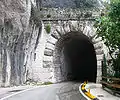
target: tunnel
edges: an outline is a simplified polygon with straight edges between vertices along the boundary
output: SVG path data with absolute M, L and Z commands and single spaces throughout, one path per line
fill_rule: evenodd
M 66 67 L 67 74 L 66 78 L 67 78 L 66 80 L 78 81 L 82 82 L 88 80 L 86 81 L 92 82 L 96 82 L 97 66 L 96 54 L 94 48 L 94 47 L 91 41 L 87 36 L 83 34 L 78 34 L 80 35 L 70 35 L 66 38 L 64 39 L 64 43 L 63 50 L 64 60 L 63 62 L 65 63 L 64 67 Z

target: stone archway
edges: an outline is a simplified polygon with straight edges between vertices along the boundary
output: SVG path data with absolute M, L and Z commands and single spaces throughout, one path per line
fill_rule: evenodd
M 94 47 L 91 40 L 85 35 L 81 32 L 73 31 L 74 32 L 70 32 L 64 35 L 57 41 L 55 51 L 55 55 L 59 56 L 57 59 L 56 56 L 53 56 L 53 61 L 54 65 L 61 65 L 58 67 L 62 70 L 60 70 L 61 76 L 61 80 L 66 81 L 70 80 L 75 81 L 83 81 L 87 80 L 92 82 L 96 82 L 97 66 L 96 54 L 95 53 Z M 55 74 L 57 74 L 57 71 L 55 71 Z
M 50 35 L 47 41 L 46 46 L 44 53 L 43 66 L 45 68 L 50 67 L 48 68 L 52 68 L 52 70 L 51 72 L 53 76 L 52 75 L 52 80 L 54 80 L 54 82 L 58 82 L 62 81 L 67 80 L 67 79 L 66 75 L 70 73 L 66 73 L 66 67 L 64 67 L 66 63 L 64 63 L 65 59 L 64 54 L 64 46 L 65 42 L 69 41 L 69 38 L 67 37 L 71 36 L 68 34 L 71 33 L 78 32 L 80 36 L 82 33 L 83 35 L 90 39 L 89 44 L 91 40 L 93 42 L 91 43 L 94 49 L 95 49 L 97 61 L 97 67 L 93 67 L 95 68 L 93 74 L 94 72 L 94 77 L 93 79 L 89 77 L 90 79 L 90 81 L 96 82 L 100 82 L 101 78 L 101 62 L 103 58 L 102 42 L 100 38 L 96 38 L 96 35 L 91 22 L 87 21 L 80 21 L 82 22 L 76 21 L 70 21 L 62 22 L 62 21 L 54 25 L 53 23 L 51 24 L 52 30 Z M 90 72 L 89 76 L 91 74 Z M 65 37 L 67 38 L 62 38 Z

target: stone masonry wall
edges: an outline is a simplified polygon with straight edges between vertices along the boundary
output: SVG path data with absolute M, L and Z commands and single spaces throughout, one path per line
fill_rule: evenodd
M 61 62 L 60 63 L 59 59 L 62 59 L 61 50 L 58 49 L 62 49 L 62 44 L 56 44 L 58 39 L 60 39 L 61 36 L 68 33 L 68 32 L 73 31 L 79 31 L 79 30 L 83 31 L 83 35 L 84 34 L 90 38 L 91 39 L 92 39 L 94 47 L 96 52 L 97 60 L 97 82 L 99 82 L 101 78 L 101 62 L 103 57 L 102 42 L 100 38 L 96 39 L 95 37 L 95 33 L 92 25 L 92 22 L 82 21 L 81 22 L 77 21 L 70 21 L 68 22 L 61 22 L 58 24 L 53 25 L 54 27 L 54 29 L 52 33 L 51 31 L 51 35 L 48 40 L 46 45 L 47 45 L 45 50 L 44 57 L 50 60 L 43 59 L 45 60 L 43 61 L 47 64 L 54 65 L 49 67 L 55 68 L 54 69 L 54 74 L 53 78 L 55 79 L 52 79 L 58 81 L 56 82 L 62 81 L 64 80 L 64 76 L 61 73 L 62 67 L 63 69 Z M 50 55 L 47 55 L 52 51 L 54 51 L 54 53 Z M 48 49 L 51 49 L 51 51 L 48 51 Z M 53 58 L 51 61 L 50 58 Z M 62 39 L 61 42 L 62 43 L 63 43 Z M 77 25 L 82 24 L 79 26 Z
M 42 34 L 47 34 L 45 35 L 44 36 L 44 44 L 43 49 L 38 48 L 37 50 L 43 50 L 44 48 L 44 54 L 42 51 L 42 57 L 43 55 L 42 61 L 39 59 L 36 59 L 36 65 L 37 63 L 38 62 L 42 62 L 37 65 L 39 65 L 39 67 L 35 67 L 33 68 L 35 76 L 34 76 L 37 81 L 45 82 L 43 81 L 59 82 L 64 81 L 66 78 L 61 71 L 65 71 L 67 70 L 63 68 L 64 66 L 64 62 L 63 57 L 64 59 L 61 49 L 62 51 L 62 43 L 64 43 L 64 41 L 60 40 L 61 36 L 68 33 L 68 32 L 75 31 L 81 31 L 92 40 L 96 53 L 97 61 L 97 74 L 96 81 L 99 82 L 100 82 L 102 73 L 102 67 L 101 62 L 103 59 L 103 41 L 102 43 L 101 38 L 96 38 L 95 30 L 93 26 L 94 22 L 92 21 L 85 21 L 87 20 L 81 21 L 72 21 L 68 20 L 70 21 L 58 21 L 44 22 L 44 27 L 42 31 Z M 45 26 L 49 25 L 47 24 L 50 24 L 51 30 L 52 31 L 48 34 L 46 33 Z M 36 52 L 37 55 L 39 55 L 39 52 Z M 58 44 L 58 40 L 60 41 Z M 63 61 L 63 65 L 62 63 Z

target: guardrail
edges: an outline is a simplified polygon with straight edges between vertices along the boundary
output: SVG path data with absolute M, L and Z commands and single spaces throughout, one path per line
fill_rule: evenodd
M 88 100 L 100 100 L 98 98 L 94 96 L 90 93 L 90 89 L 88 89 L 88 92 L 85 88 L 87 84 L 87 82 L 85 82 L 80 85 L 79 89 L 82 95 Z
M 105 88 L 111 89 L 110 90 L 114 93 L 111 93 L 115 95 L 118 94 L 120 95 L 120 83 L 119 85 L 120 81 L 120 78 L 110 77 L 108 77 L 102 76 L 102 79 L 100 83 L 102 84 L 103 89 L 107 90 Z

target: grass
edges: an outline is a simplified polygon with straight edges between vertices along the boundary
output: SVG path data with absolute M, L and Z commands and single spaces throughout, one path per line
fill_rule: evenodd
M 42 85 L 49 85 L 54 83 L 51 82 L 46 82 L 42 83 Z
M 48 25 L 46 25 L 45 29 L 48 34 L 50 33 L 51 29 L 51 27 L 49 23 Z

